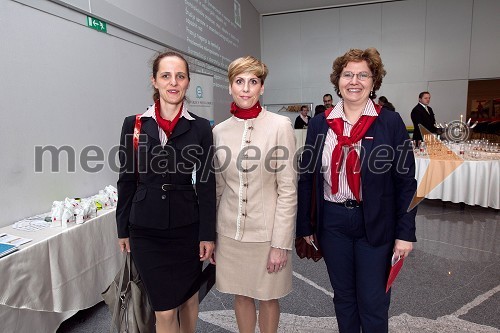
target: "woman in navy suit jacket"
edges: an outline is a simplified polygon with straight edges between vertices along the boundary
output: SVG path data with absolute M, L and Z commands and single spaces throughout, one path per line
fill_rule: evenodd
M 377 49 L 371 48 L 364 50 L 353 49 L 335 60 L 330 78 L 341 101 L 336 106 L 313 118 L 309 124 L 305 149 L 302 155 L 298 195 L 297 237 L 304 237 L 309 245 L 315 231 L 326 263 L 334 293 L 334 304 L 340 333 L 360 332 L 387 332 L 390 294 L 385 292 L 388 271 L 392 255 L 406 257 L 412 249 L 412 242 L 415 242 L 415 222 L 416 208 L 410 209 L 411 202 L 416 190 L 414 156 L 405 126 L 398 113 L 382 109 L 371 100 L 376 97 L 375 92 L 380 88 L 385 71 Z M 316 231 L 312 229 L 310 221 L 311 209 L 315 209 L 318 218 Z M 316 195 L 316 207 L 311 207 L 311 195 Z
M 156 332 L 195 332 L 198 309 L 198 292 L 203 260 L 210 259 L 214 248 L 215 232 L 215 179 L 212 167 L 213 153 L 211 149 L 213 142 L 209 121 L 189 113 L 183 101 L 189 84 L 189 68 L 185 59 L 178 53 L 167 52 L 159 55 L 154 59 L 151 79 L 155 92 L 153 97 L 155 102 L 139 119 L 141 127 L 137 148 L 133 143 L 136 116 L 128 116 L 124 122 L 121 137 L 120 163 L 121 167 L 118 183 L 117 227 L 120 249 L 131 253 L 145 286 L 156 315 Z

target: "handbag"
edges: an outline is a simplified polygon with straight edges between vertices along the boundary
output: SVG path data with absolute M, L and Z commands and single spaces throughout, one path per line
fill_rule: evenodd
M 322 254 L 320 249 L 316 250 L 313 246 L 309 245 L 303 237 L 299 237 L 295 239 L 295 246 L 297 255 L 301 258 L 313 259 L 316 263 L 318 261 L 322 258 Z M 313 239 L 315 244 L 318 244 L 316 235 L 314 233 L 313 235 Z
M 322 258 L 322 254 L 320 249 L 308 244 L 303 237 L 297 237 L 295 240 L 295 246 L 297 255 L 302 259 L 303 258 L 312 259 L 316 262 Z M 311 198 L 311 202 L 310 223 L 313 230 L 313 241 L 316 246 L 320 246 L 319 245 L 316 234 L 316 218 L 317 220 L 316 213 L 316 179 L 315 181 L 316 176 L 313 176 L 312 184 L 313 183 Z
M 125 256 L 123 265 L 111 284 L 101 295 L 108 306 L 112 314 L 112 319 L 110 333 L 116 329 L 120 332 L 135 333 L 155 333 L 155 315 L 149 302 L 149 299 L 144 286 L 133 262 L 131 254 L 127 253 Z

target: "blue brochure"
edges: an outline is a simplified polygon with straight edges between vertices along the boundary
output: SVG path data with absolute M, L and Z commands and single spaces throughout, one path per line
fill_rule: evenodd
M 14 245 L 5 243 L 0 243 L 0 258 L 2 257 L 18 250 L 18 247 Z

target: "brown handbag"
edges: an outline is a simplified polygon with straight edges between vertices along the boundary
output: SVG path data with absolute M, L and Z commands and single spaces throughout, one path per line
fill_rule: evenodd
M 303 237 L 299 237 L 295 239 L 295 246 L 297 255 L 301 258 L 313 259 L 316 262 L 322 259 L 322 255 L 321 250 L 317 250 L 312 246 L 308 244 L 307 243 Z M 314 243 L 318 246 L 317 238 L 315 234 L 313 234 Z
M 315 175 L 313 178 L 313 182 L 311 198 L 311 202 L 310 223 L 312 227 L 313 231 L 313 241 L 318 249 L 316 249 L 311 245 L 308 244 L 303 237 L 299 237 L 295 239 L 295 246 L 297 255 L 301 258 L 313 259 L 316 262 L 322 258 L 322 254 L 319 248 L 319 243 L 317 239 L 316 232 L 316 218 L 317 220 L 316 211 L 316 198 L 315 191 L 316 193 L 315 179 Z

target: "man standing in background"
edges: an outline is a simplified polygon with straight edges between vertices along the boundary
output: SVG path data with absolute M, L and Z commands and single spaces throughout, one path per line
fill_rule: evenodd
M 420 130 L 419 125 L 421 125 L 425 128 L 432 133 L 437 133 L 436 122 L 434 113 L 432 109 L 428 104 L 430 103 L 431 96 L 428 91 L 424 91 L 419 94 L 419 103 L 412 109 L 411 114 L 411 118 L 414 126 L 413 139 L 417 145 L 423 140 L 422 134 Z
M 307 129 L 308 123 L 311 118 L 308 114 L 309 114 L 309 108 L 307 105 L 303 105 L 302 104 L 300 113 L 295 120 L 294 129 Z
M 332 107 L 332 105 L 333 99 L 331 94 L 325 94 L 323 97 L 323 102 L 326 109 L 328 109 Z

